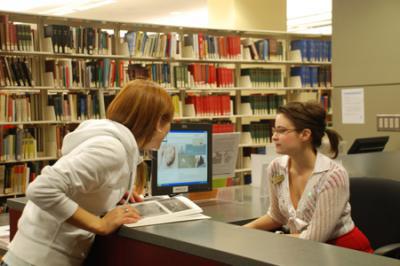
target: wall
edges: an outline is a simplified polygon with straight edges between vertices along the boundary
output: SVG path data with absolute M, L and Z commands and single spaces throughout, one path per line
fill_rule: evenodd
M 333 31 L 332 42 L 333 46 L 332 53 L 333 59 L 332 70 L 333 84 L 335 88 L 333 94 L 333 124 L 335 129 L 340 132 L 349 146 L 355 138 L 385 135 L 389 135 L 390 139 L 385 150 L 400 150 L 400 133 L 378 132 L 376 128 L 376 114 L 400 114 L 400 50 L 399 46 L 400 42 L 400 0 L 333 0 Z M 341 99 L 341 88 L 363 87 L 365 95 L 365 124 L 342 124 Z
M 282 0 L 208 0 L 208 11 L 209 27 L 214 28 L 236 29 L 251 30 L 263 30 L 286 31 L 286 1 Z

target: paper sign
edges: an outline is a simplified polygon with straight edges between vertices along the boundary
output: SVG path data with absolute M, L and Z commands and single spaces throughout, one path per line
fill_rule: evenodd
M 355 88 L 353 89 L 342 89 L 341 93 L 342 99 L 342 124 L 365 124 L 364 101 L 364 88 Z

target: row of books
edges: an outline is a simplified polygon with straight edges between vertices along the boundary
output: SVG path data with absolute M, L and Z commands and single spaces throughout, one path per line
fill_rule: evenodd
M 2 56 L 0 59 L 0 86 L 30 86 L 34 85 L 34 81 L 32 80 L 31 65 L 31 61 L 25 58 L 17 57 L 10 57 Z
M 111 55 L 113 48 L 112 44 L 114 39 L 114 34 L 109 34 L 107 31 L 90 27 L 73 27 L 65 25 L 57 25 L 52 24 L 44 26 L 44 31 L 43 50 L 48 52 L 61 53 L 70 53 L 96 55 Z
M 311 66 L 301 66 L 297 67 L 292 67 L 290 71 L 289 86 L 294 87 L 330 87 L 332 83 L 331 82 L 331 68 L 328 66 L 321 67 Z
M 290 47 L 291 51 L 291 59 L 297 61 L 301 60 L 303 62 L 331 62 L 331 40 L 322 40 L 304 39 L 302 40 L 295 40 L 291 41 Z
M 13 127 L 6 129 L 4 126 L 0 127 L 0 161 L 15 161 L 35 159 L 39 157 L 56 157 L 60 156 L 62 143 L 64 136 L 69 132 L 69 128 L 64 126 L 49 125 L 38 127 L 33 127 L 25 128 Z
M 231 115 L 233 112 L 232 106 L 232 102 L 228 93 L 223 95 L 214 95 L 194 96 L 190 96 L 186 97 L 185 102 L 185 107 L 186 113 L 184 110 L 184 115 L 187 116 L 195 115 L 196 116 L 216 116 L 220 115 L 222 116 Z M 190 111 L 186 111 L 189 109 L 194 108 L 194 114 Z
M 127 81 L 139 78 L 150 79 L 165 87 L 172 87 L 170 65 L 165 63 L 155 64 L 147 63 L 128 63 L 123 60 L 101 59 L 94 60 L 74 59 L 47 59 L 44 65 L 44 86 L 59 88 L 121 88 Z M 219 66 L 214 64 L 194 64 L 173 66 L 174 87 L 181 88 L 199 87 L 201 88 L 234 87 L 235 81 L 234 69 L 230 67 Z M 21 57 L 6 57 L 0 57 L 0 86 L 31 86 L 36 83 L 32 78 L 32 61 Z M 296 87 L 329 87 L 331 83 L 331 70 L 329 66 L 300 66 L 290 68 L 289 86 Z M 283 87 L 285 78 L 282 68 L 242 68 L 240 77 L 239 86 L 246 87 Z
M 40 95 L 31 93 L 27 94 L 14 94 L 0 93 L 0 122 L 11 122 L 34 121 L 39 121 L 44 119 L 43 112 L 40 110 L 41 106 L 45 106 L 47 104 L 47 100 Z
M 18 164 L 7 167 L 4 165 L 0 165 L 0 195 L 15 194 L 21 194 L 25 193 L 27 186 L 28 186 L 31 174 L 30 168 L 25 164 Z
M 37 157 L 37 143 L 35 138 L 31 134 L 28 130 L 20 129 L 22 128 L 17 128 L 14 134 L 9 134 L 4 136 L 0 136 L 1 146 L 0 155 L 2 160 L 19 160 L 32 159 Z
M 182 51 L 181 42 L 178 34 L 174 32 L 168 33 L 155 33 L 139 31 L 130 31 L 125 34 L 123 41 L 119 45 L 119 53 L 126 56 L 137 57 L 177 58 L 181 58 Z
M 235 80 L 234 75 L 234 69 L 232 68 L 217 66 L 213 64 L 188 64 L 190 65 L 174 66 L 174 71 L 175 87 L 180 88 L 188 88 L 192 87 L 207 88 L 213 88 L 220 87 L 224 88 L 229 87 L 234 87 Z
M 40 173 L 43 167 L 47 166 L 49 162 L 39 161 L 34 162 L 24 163 L 19 163 L 11 165 L 0 165 L 0 194 L 6 195 L 9 194 L 24 194 L 26 190 L 28 184 L 34 180 Z
M 0 50 L 19 51 L 34 51 L 34 42 L 35 30 L 28 24 L 19 24 L 21 23 L 16 24 L 10 21 L 8 15 L 0 15 Z
M 241 52 L 241 40 L 240 36 L 214 36 L 206 34 L 200 33 L 196 33 L 192 34 L 184 34 L 183 39 L 182 58 L 209 59 L 234 59 L 238 60 L 242 59 Z
M 254 95 L 244 96 L 241 97 L 242 113 L 245 114 L 249 114 L 249 110 L 248 106 L 242 106 L 245 105 L 250 105 L 251 110 L 251 114 L 258 115 L 272 115 L 276 113 L 278 107 L 284 105 L 286 101 L 285 99 L 285 95 L 273 94 L 252 94 Z
M 129 78 L 129 80 L 140 79 L 149 79 L 157 83 L 163 87 L 167 88 L 171 87 L 170 65 L 165 63 L 161 64 L 141 64 L 138 63 L 134 64 L 129 64 L 127 68 L 127 75 Z
M 235 132 L 235 124 L 228 120 L 226 121 L 213 122 L 212 127 L 212 132 L 215 133 L 224 133 Z
M 264 39 L 256 40 L 251 38 L 247 38 L 242 40 L 243 49 L 243 54 L 241 59 L 248 60 L 254 59 L 252 60 L 276 61 L 282 61 L 286 59 L 285 54 L 286 54 L 284 41 L 270 38 L 271 39 Z
M 62 93 L 50 94 L 46 97 L 39 94 L 25 94 L 21 95 L 17 94 L 10 94 L 0 93 L 0 122 L 23 122 L 47 120 L 48 121 L 76 121 L 80 120 L 105 118 L 105 110 L 114 97 L 114 94 L 105 94 L 100 91 L 91 91 L 87 93 L 81 92 L 82 93 L 77 92 L 66 94 Z
M 236 35 L 222 36 L 216 36 L 203 33 L 193 33 L 181 35 L 175 32 L 166 33 L 135 31 L 127 31 L 123 38 L 117 37 L 112 30 L 89 27 L 74 27 L 66 25 L 49 24 L 44 26 L 44 33 L 42 47 L 43 51 L 58 53 L 70 53 L 96 55 L 110 55 L 115 52 L 122 55 L 137 57 L 176 58 L 209 59 L 222 59 L 278 61 L 286 59 L 285 41 L 274 38 L 263 39 L 247 38 L 242 38 Z M 34 37 L 36 30 L 29 24 L 15 24 L 9 21 L 7 15 L 1 15 L 0 20 L 0 46 L 2 50 L 34 51 Z M 291 56 L 297 56 L 296 61 L 313 62 L 331 61 L 331 41 L 306 39 L 290 41 Z M 117 43 L 117 47 L 113 47 L 113 43 Z
M 214 36 L 201 33 L 185 34 L 182 37 L 178 34 L 174 32 L 168 33 L 160 33 L 137 31 L 130 31 L 125 34 L 124 39 L 118 39 L 118 54 L 134 57 L 179 58 L 204 59 L 224 59 L 247 60 L 282 61 L 286 59 L 285 41 L 273 38 L 265 39 L 244 38 L 242 39 L 238 36 Z M 73 53 L 90 54 L 111 55 L 114 35 L 100 29 L 75 27 L 60 25 L 49 25 L 45 27 L 45 37 L 51 37 L 53 52 L 58 53 Z M 291 41 L 290 50 L 290 58 L 295 61 L 312 62 L 331 62 L 331 41 L 306 39 L 308 40 L 297 40 Z
M 240 85 L 242 87 L 255 87 L 253 88 L 262 87 L 267 87 L 271 88 L 278 87 L 284 87 L 284 78 L 283 73 L 281 68 L 276 68 L 272 69 L 268 68 L 241 68 Z
M 59 88 L 112 88 L 121 87 L 128 81 L 125 71 L 124 61 L 108 59 L 89 60 L 71 59 L 53 59 L 45 61 L 45 66 L 44 85 Z
M 65 94 L 59 93 L 52 95 L 48 95 L 48 104 L 46 108 L 46 120 L 53 121 L 72 121 L 92 119 L 96 119 L 105 118 L 106 103 L 109 104 L 114 97 L 114 95 L 103 95 L 100 93 L 91 91 L 89 94 L 83 93 L 73 93 Z
M 169 64 L 130 64 L 126 65 L 126 61 L 121 60 L 101 59 L 95 60 L 61 59 L 55 60 L 46 60 L 45 65 L 45 86 L 61 88 L 122 88 L 124 84 L 130 80 L 139 79 L 150 79 L 164 87 L 171 87 L 170 72 L 170 68 Z
M 12 94 L 0 93 L 0 122 L 23 122 L 47 120 L 48 121 L 75 121 L 104 118 L 107 107 L 114 97 L 114 94 L 106 94 L 100 91 L 61 93 L 51 94 L 46 97 L 39 94 Z M 216 116 L 233 114 L 233 104 L 228 94 L 218 95 L 204 95 L 198 96 L 190 95 L 186 97 L 184 106 L 178 94 L 171 95 L 176 117 L 189 116 Z M 275 114 L 278 107 L 285 104 L 286 100 L 286 96 L 281 94 L 252 94 L 241 97 L 241 105 L 238 113 L 246 115 L 271 115 Z M 329 93 L 324 93 L 320 99 L 321 103 L 328 112 L 330 109 L 330 97 Z M 314 93 L 306 98 L 291 96 L 291 100 L 305 101 L 306 100 L 317 100 L 317 95 Z M 304 94 L 300 92 L 300 96 Z
M 250 124 L 244 125 L 242 125 L 242 134 L 250 133 L 250 138 L 251 136 L 252 143 L 262 143 L 262 144 L 271 142 L 272 131 L 270 121 L 266 120 L 261 120 L 256 122 L 254 121 L 250 122 Z

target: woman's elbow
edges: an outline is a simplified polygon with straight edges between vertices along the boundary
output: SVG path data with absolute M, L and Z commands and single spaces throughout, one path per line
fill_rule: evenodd
M 28 185 L 28 186 L 26 190 L 26 194 L 25 192 L 27 198 L 32 201 L 35 202 L 35 201 L 37 194 L 37 185 L 35 181 L 34 181 L 32 182 Z

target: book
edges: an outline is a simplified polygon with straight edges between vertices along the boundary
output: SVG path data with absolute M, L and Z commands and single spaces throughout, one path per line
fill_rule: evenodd
M 202 214 L 202 209 L 191 200 L 183 196 L 176 196 L 172 197 L 166 196 L 160 196 L 158 197 L 150 198 L 150 200 L 144 200 L 146 201 L 131 204 L 131 206 L 137 209 L 140 214 L 142 218 L 136 223 L 126 224 L 126 226 L 131 227 L 135 227 L 158 224 L 177 222 L 184 221 L 204 219 L 211 218 Z

